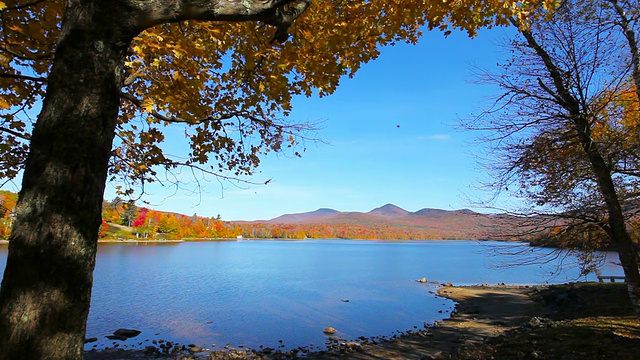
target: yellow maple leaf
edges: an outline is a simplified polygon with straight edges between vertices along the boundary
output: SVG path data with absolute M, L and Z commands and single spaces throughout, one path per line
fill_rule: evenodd
M 11 106 L 4 98 L 0 98 L 0 110 L 9 109 Z M 0 7 L 2 5 L 1 1 L 0 3 Z
M 154 105 L 152 100 L 149 98 L 147 98 L 143 100 L 142 105 L 141 105 L 144 110 L 149 113 L 153 112 L 154 108 L 153 105 Z

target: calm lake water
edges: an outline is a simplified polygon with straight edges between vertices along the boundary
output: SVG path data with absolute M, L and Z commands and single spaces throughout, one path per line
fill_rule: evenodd
M 386 336 L 447 317 L 454 302 L 435 297 L 436 283 L 422 284 L 414 280 L 420 278 L 463 285 L 486 283 L 528 284 L 555 283 L 580 280 L 578 269 L 563 268 L 559 273 L 554 265 L 534 265 L 502 269 L 495 266 L 518 259 L 494 253 L 497 246 L 512 250 L 531 250 L 523 244 L 507 244 L 494 242 L 446 241 L 383 242 L 330 240 L 292 241 L 192 242 L 168 244 L 101 244 L 98 250 L 91 309 L 86 337 L 97 337 L 100 341 L 85 346 L 102 348 L 113 344 L 105 336 L 122 327 L 143 330 L 142 334 L 123 343 L 127 348 L 145 346 L 152 340 L 162 339 L 186 344 L 193 343 L 207 348 L 244 345 L 255 349 L 261 345 L 277 348 L 281 340 L 286 348 L 311 345 L 323 347 L 326 337 L 321 330 L 331 325 L 340 331 L 335 335 L 350 339 L 360 336 Z M 616 275 L 622 274 L 622 270 L 610 262 L 618 259 L 610 253 L 602 273 Z M 0 246 L 0 270 L 6 265 L 7 246 Z M 596 280 L 591 274 L 586 280 Z M 552 250 L 536 249 L 545 253 Z

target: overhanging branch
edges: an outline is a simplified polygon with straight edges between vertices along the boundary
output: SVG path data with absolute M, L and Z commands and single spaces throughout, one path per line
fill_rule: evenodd
M 225 114 L 218 116 L 209 116 L 205 118 L 199 119 L 195 119 L 189 120 L 173 116 L 167 116 L 160 113 L 156 111 L 146 112 L 159 120 L 170 123 L 183 123 L 195 125 L 203 123 L 208 121 L 212 121 L 225 120 L 237 116 L 242 115 L 239 113 L 233 113 Z M 131 102 L 135 106 L 143 110 L 142 101 L 141 100 L 130 94 L 122 92 L 121 97 Z
M 288 38 L 287 30 L 292 23 L 312 4 L 313 0 L 216 0 L 209 1 L 195 0 L 187 0 L 170 2 L 157 0 L 142 1 L 129 1 L 129 5 L 140 12 L 142 16 L 137 16 L 135 25 L 140 29 L 145 29 L 161 23 L 176 22 L 187 20 L 218 21 L 240 22 L 245 21 L 261 21 L 276 27 L 277 31 L 273 40 L 284 41 Z
M 29 141 L 31 138 L 29 134 L 24 134 L 8 128 L 2 127 L 0 127 L 0 131 L 5 132 L 19 138 Z

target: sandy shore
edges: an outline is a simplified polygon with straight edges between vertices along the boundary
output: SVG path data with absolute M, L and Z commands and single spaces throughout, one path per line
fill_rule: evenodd
M 317 354 L 316 359 L 420 359 L 427 360 L 462 359 L 466 360 L 475 359 L 603 359 L 636 360 L 640 351 L 640 322 L 631 305 L 625 283 L 590 283 L 580 282 L 560 285 L 540 286 L 481 286 L 440 288 L 439 295 L 453 300 L 458 303 L 450 318 L 438 323 L 434 327 L 403 336 L 399 339 L 365 347 L 359 352 L 351 352 L 342 356 Z
M 471 345 L 482 342 L 487 338 L 496 336 L 519 325 L 537 315 L 542 309 L 528 296 L 535 288 L 527 286 L 469 286 L 467 287 L 443 287 L 439 289 L 438 295 L 456 301 L 457 305 L 449 318 L 437 323 L 432 327 L 409 334 L 404 335 L 398 339 L 382 342 L 378 344 L 365 344 L 362 351 L 339 355 L 329 354 L 313 354 L 309 357 L 315 359 L 332 359 L 336 358 L 369 360 L 380 359 L 435 359 L 449 353 L 454 353 L 458 347 Z

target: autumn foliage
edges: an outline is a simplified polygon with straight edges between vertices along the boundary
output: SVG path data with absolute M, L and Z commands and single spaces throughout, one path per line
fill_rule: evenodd
M 236 226 L 240 228 L 242 235 L 249 238 L 270 239 L 304 239 L 308 238 L 321 239 L 347 239 L 370 240 L 466 240 L 487 239 L 487 232 L 480 229 L 472 231 L 451 228 L 443 230 L 430 229 L 425 227 L 407 226 L 386 223 L 382 221 L 367 223 L 328 223 L 306 224 L 282 224 L 260 223 L 237 223 Z
M 4 239 L 8 238 L 11 232 L 11 227 L 13 220 L 13 211 L 17 201 L 18 195 L 14 193 L 8 191 L 0 190 L 0 239 Z
M 212 239 L 244 237 L 258 239 L 338 239 L 387 240 L 443 240 L 501 239 L 494 230 L 491 236 L 488 227 L 481 225 L 460 227 L 448 220 L 441 221 L 441 226 L 435 227 L 426 225 L 396 224 L 382 221 L 378 222 L 374 221 L 290 224 L 275 223 L 271 222 L 223 221 L 217 218 L 160 211 L 136 206 L 135 203 L 116 198 L 112 201 L 104 201 L 99 237 L 103 239 L 116 239 L 120 238 L 145 240 L 180 239 Z M 0 191 L 0 240 L 9 238 L 12 214 L 18 194 L 7 191 Z M 543 237 L 547 240 L 552 238 L 548 236 Z M 534 241 L 539 241 L 538 237 L 534 237 Z M 562 241 L 569 241 L 564 236 Z
M 235 238 L 239 236 L 252 239 L 350 239 L 373 240 L 462 240 L 487 239 L 499 240 L 507 238 L 500 237 L 498 228 L 512 226 L 516 219 L 506 219 L 500 222 L 494 217 L 477 216 L 473 224 L 469 223 L 459 227 L 460 218 L 455 216 L 430 219 L 425 222 L 395 222 L 388 219 L 372 217 L 355 220 L 348 217 L 338 221 L 328 222 L 279 223 L 275 221 L 223 221 L 217 218 L 213 218 L 153 210 L 145 207 L 139 208 L 132 203 L 124 203 L 118 198 L 111 202 L 105 201 L 103 205 L 103 219 L 108 219 L 110 224 L 106 238 L 117 239 L 159 240 L 168 239 L 218 239 Z M 465 222 L 471 222 L 470 217 L 465 217 Z M 494 221 L 485 221 L 490 218 Z
M 0 178 L 13 178 L 24 171 L 7 263 L 0 292 L 0 333 L 12 336 L 0 336 L 0 359 L 80 359 L 90 302 L 104 182 L 120 180 L 122 193 L 129 194 L 151 181 L 182 182 L 179 172 L 184 166 L 198 175 L 238 178 L 252 173 L 265 153 L 290 148 L 297 155 L 310 127 L 287 119 L 294 95 L 331 94 L 343 76 L 351 76 L 362 64 L 378 56 L 378 48 L 399 41 L 415 42 L 422 28 L 462 28 L 472 33 L 479 27 L 505 23 L 508 17 L 527 18 L 532 7 L 554 7 L 558 1 L 545 0 L 530 2 L 497 0 L 445 1 L 406 0 L 376 1 L 291 0 L 161 0 L 63 1 L 2 0 L 0 6 Z M 167 234 L 180 231 L 170 217 L 157 230 Z M 169 141 L 182 151 L 176 155 L 166 148 Z M 133 222 L 131 206 L 125 220 Z M 171 132 L 164 127 L 177 123 Z
M 251 239 L 348 239 L 371 240 L 449 240 L 500 239 L 516 240 L 509 236 L 501 237 L 495 227 L 490 228 L 480 223 L 475 226 L 456 226 L 448 221 L 440 227 L 396 224 L 382 221 L 289 224 L 267 222 L 225 221 L 212 217 L 192 216 L 171 212 L 159 211 L 135 205 L 117 198 L 113 201 L 105 201 L 103 205 L 103 218 L 99 235 L 101 239 L 178 240 L 234 239 L 238 236 Z M 530 241 L 532 245 L 591 250 L 603 250 L 610 249 L 612 245 L 598 227 L 588 225 L 567 227 L 559 225 L 518 238 L 519 240 Z M 0 239 L 8 239 L 13 208 L 17 199 L 17 194 L 6 191 L 0 191 Z M 635 217 L 630 220 L 632 237 L 637 244 L 640 237 L 640 218 Z M 511 219 L 504 222 L 505 229 L 515 225 L 517 220 Z
M 479 0 L 460 2 L 409 0 L 379 1 L 341 1 L 315 0 L 289 29 L 290 40 L 283 43 L 274 40 L 276 29 L 263 23 L 189 20 L 150 27 L 133 39 L 125 64 L 125 77 L 120 112 L 110 166 L 110 181 L 123 180 L 121 191 L 126 194 L 132 193 L 137 185 L 155 181 L 167 181 L 166 173 L 186 166 L 201 172 L 223 177 L 235 177 L 251 174 L 265 153 L 289 148 L 298 155 L 314 125 L 285 121 L 292 108 L 292 99 L 296 96 L 328 95 L 334 92 L 342 78 L 353 76 L 361 66 L 380 55 L 380 47 L 402 41 L 415 43 L 424 29 L 439 29 L 447 33 L 457 29 L 473 34 L 481 27 L 506 24 L 508 16 L 526 19 L 536 7 L 554 8 L 556 1 L 546 0 L 523 3 L 518 1 Z M 13 178 L 22 168 L 28 151 L 35 118 L 28 113 L 44 96 L 58 38 L 65 1 L 35 1 L 23 6 L 23 1 L 0 1 L 2 32 L 0 38 L 0 137 L 0 177 Z M 169 154 L 162 146 L 169 141 L 178 144 L 186 151 L 181 154 Z M 166 131 L 166 126 L 180 126 L 177 136 Z

